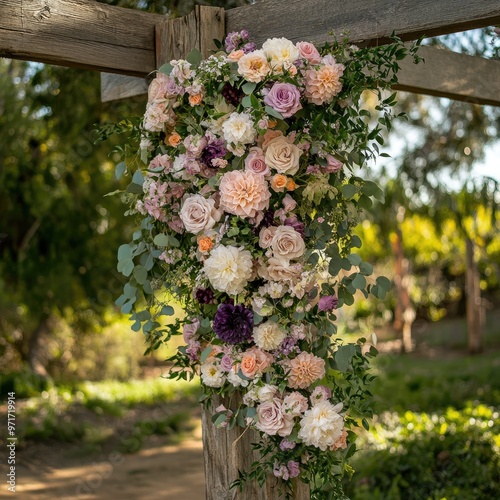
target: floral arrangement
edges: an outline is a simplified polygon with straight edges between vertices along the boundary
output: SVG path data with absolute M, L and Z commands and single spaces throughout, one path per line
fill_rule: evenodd
M 268 473 L 282 479 L 285 492 L 291 492 L 293 477 L 310 484 L 312 496 L 320 498 L 326 484 L 341 498 L 341 478 L 349 467 L 346 461 L 355 451 L 355 433 L 351 431 L 371 415 L 368 360 L 376 351 L 363 352 L 364 338 L 353 344 L 345 344 L 335 337 L 337 313 L 340 306 L 352 304 L 357 291 L 382 297 L 390 285 L 385 277 L 371 278 L 372 267 L 353 252 L 362 244 L 353 232 L 361 209 L 370 209 L 373 197 L 382 196 L 378 185 L 355 175 L 356 170 L 378 154 L 384 129 L 389 127 L 395 96 L 384 91 L 396 81 L 397 61 L 409 52 L 399 39 L 389 46 L 362 49 L 337 40 L 320 48 L 308 42 L 293 43 L 285 38 L 268 39 L 259 49 L 245 31 L 230 34 L 215 53 L 205 60 L 195 51 L 185 60 L 174 60 L 160 68 L 150 85 L 146 112 L 138 131 L 141 139 L 139 155 L 117 165 L 118 177 L 139 163 L 126 192 L 131 214 L 139 215 L 140 225 L 129 244 L 120 246 L 118 270 L 130 279 L 117 303 L 132 318 L 134 331 L 142 329 L 154 349 L 174 335 L 183 335 L 184 343 L 173 358 L 170 377 L 188 379 L 199 373 L 204 393 L 202 401 L 214 405 L 213 422 L 220 427 L 247 426 L 259 432 L 261 440 L 255 445 L 263 458 L 234 483 L 241 487 L 248 478 L 263 482 Z M 366 89 L 379 97 L 376 122 L 359 98 Z M 174 314 L 171 300 L 181 302 L 186 316 L 167 323 L 161 317 Z

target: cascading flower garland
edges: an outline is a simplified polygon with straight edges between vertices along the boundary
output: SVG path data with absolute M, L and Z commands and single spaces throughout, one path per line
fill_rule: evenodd
M 255 445 L 263 459 L 249 471 L 243 471 L 235 485 L 240 486 L 249 478 L 264 481 L 268 473 L 282 479 L 285 490 L 289 492 L 295 476 L 311 485 L 312 497 L 322 498 L 326 485 L 341 498 L 341 477 L 349 467 L 345 462 L 355 451 L 355 433 L 349 430 L 371 412 L 372 400 L 366 386 L 369 381 L 368 360 L 376 351 L 362 352 L 363 338 L 355 344 L 345 344 L 336 338 L 336 309 L 353 303 L 355 291 L 383 297 L 390 284 L 385 277 L 371 278 L 372 267 L 352 251 L 362 243 L 353 233 L 360 209 L 368 209 L 381 192 L 377 185 L 355 175 L 355 170 L 377 155 L 384 127 L 389 129 L 394 96 L 383 92 L 396 81 L 397 63 L 408 51 L 398 38 L 391 46 L 361 49 L 339 40 L 319 48 L 308 42 L 293 43 L 285 38 L 268 39 L 259 50 L 245 31 L 229 34 L 223 47 L 205 60 L 195 51 L 185 60 L 175 60 L 159 69 L 151 83 L 144 120 L 138 129 L 141 139 L 139 155 L 116 166 L 119 177 L 135 162 L 146 165 L 135 170 L 126 194 L 131 213 L 140 214 L 141 222 L 130 243 L 120 247 L 118 269 L 130 279 L 117 303 L 134 321 L 133 330 L 143 329 L 153 349 L 181 332 L 185 343 L 172 358 L 171 378 L 188 379 L 199 373 L 206 403 L 224 397 L 212 420 L 220 427 L 249 426 L 259 431 L 262 440 Z M 370 89 L 378 98 L 379 121 L 370 121 L 370 110 L 362 106 L 361 93 Z M 182 303 L 186 316 L 167 324 L 160 317 L 173 314 L 170 299 Z

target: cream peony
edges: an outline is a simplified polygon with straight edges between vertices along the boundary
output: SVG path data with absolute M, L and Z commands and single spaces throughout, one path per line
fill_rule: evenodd
M 290 69 L 294 62 L 300 58 L 300 50 L 289 40 L 285 38 L 273 38 L 268 40 L 263 44 L 262 49 L 266 56 L 270 61 L 270 65 L 274 71 L 279 73 L 286 69 Z
M 223 124 L 222 129 L 225 141 L 234 144 L 248 144 L 253 143 L 256 137 L 257 133 L 254 127 L 252 116 L 246 113 L 239 113 L 233 112 Z
M 253 340 L 258 347 L 266 351 L 270 351 L 278 348 L 282 341 L 286 338 L 287 334 L 285 330 L 283 330 L 279 324 L 273 321 L 268 321 L 261 324 L 254 328 L 253 335 Z
M 266 164 L 281 174 L 295 175 L 299 168 L 299 161 L 303 151 L 284 137 L 278 136 L 268 143 L 265 155 Z
M 220 206 L 224 211 L 244 218 L 248 217 L 253 218 L 269 207 L 270 192 L 267 183 L 262 176 L 248 171 L 239 171 L 235 170 L 224 174 L 220 181 Z
M 221 219 L 221 211 L 215 208 L 215 201 L 212 199 L 205 199 L 202 195 L 196 194 L 185 198 L 179 215 L 187 231 L 191 233 L 196 234 L 213 228 L 216 223 Z
M 275 256 L 281 257 L 290 260 L 299 258 L 305 253 L 305 244 L 303 238 L 296 230 L 289 226 L 278 226 L 275 231 L 271 242 L 271 246 Z
M 341 436 L 344 424 L 343 418 L 339 413 L 342 408 L 342 403 L 334 406 L 328 401 L 323 401 L 305 412 L 304 416 L 300 422 L 300 430 L 298 436 L 307 445 L 317 447 L 324 451 L 336 443 Z
M 206 275 L 213 287 L 219 291 L 234 295 L 243 292 L 244 289 L 252 275 L 252 257 L 249 251 L 230 246 L 220 245 L 212 250 L 210 256 L 204 263 L 204 270 Z
M 241 75 L 247 80 L 251 82 L 257 83 L 261 82 L 271 69 L 268 63 L 266 55 L 262 50 L 257 50 L 242 56 L 238 61 L 238 73 Z

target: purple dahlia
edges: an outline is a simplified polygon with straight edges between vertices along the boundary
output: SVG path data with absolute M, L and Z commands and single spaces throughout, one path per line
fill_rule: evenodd
M 222 304 L 219 307 L 215 315 L 213 323 L 213 329 L 220 340 L 232 344 L 236 344 L 249 339 L 252 335 L 254 322 L 252 310 L 246 308 L 242 305 Z

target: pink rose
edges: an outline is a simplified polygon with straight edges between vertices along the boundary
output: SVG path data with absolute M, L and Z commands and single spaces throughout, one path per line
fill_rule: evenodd
M 284 413 L 280 399 L 274 398 L 272 400 L 264 402 L 257 407 L 258 422 L 256 424 L 257 429 L 269 435 L 275 435 L 277 434 L 282 437 L 290 435 L 294 424 L 292 416 Z
M 307 42 L 300 42 L 296 44 L 296 46 L 300 53 L 300 56 L 305 59 L 312 64 L 319 64 L 321 61 L 321 56 L 318 51 L 316 47 L 311 43 Z
M 261 175 L 270 175 L 270 168 L 266 165 L 264 153 L 262 149 L 258 147 L 250 147 L 249 153 L 245 159 L 245 170 Z
M 297 206 L 297 202 L 288 194 L 286 194 L 282 201 L 285 212 L 289 212 L 293 211 L 296 207 Z
M 326 159 L 327 161 L 327 166 L 323 168 L 326 172 L 331 173 L 335 173 L 339 171 L 342 167 L 343 165 L 344 164 L 331 155 L 327 155 Z
M 288 83 L 275 83 L 269 92 L 264 98 L 265 104 L 271 107 L 280 113 L 284 118 L 288 118 L 295 114 L 298 110 L 302 109 L 302 105 L 300 103 L 300 93 L 298 89 L 295 85 Z

